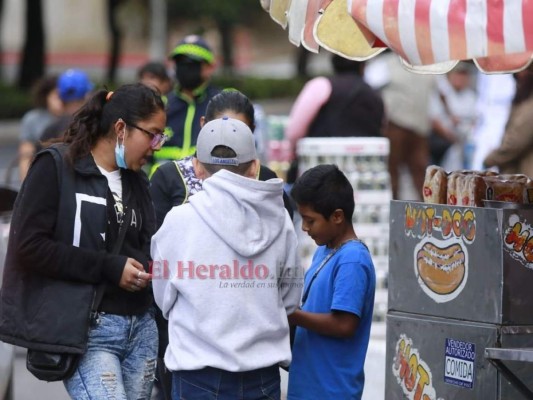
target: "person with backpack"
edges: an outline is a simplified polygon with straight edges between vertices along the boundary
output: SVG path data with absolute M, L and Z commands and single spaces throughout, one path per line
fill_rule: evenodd
M 54 144 L 37 154 L 17 198 L 13 212 L 3 283 L 0 293 L 0 340 L 28 349 L 28 368 L 43 379 L 63 381 L 69 395 L 75 399 L 135 398 L 150 399 L 155 374 L 158 342 L 149 269 L 151 237 L 155 230 L 155 216 L 146 176 L 141 170 L 148 157 L 160 148 L 165 139 L 163 132 L 166 124 L 165 108 L 160 96 L 147 86 L 139 83 L 120 87 L 114 92 L 99 89 L 76 114 L 61 143 Z M 58 369 L 57 360 L 71 360 L 73 368 L 50 376 L 51 372 Z

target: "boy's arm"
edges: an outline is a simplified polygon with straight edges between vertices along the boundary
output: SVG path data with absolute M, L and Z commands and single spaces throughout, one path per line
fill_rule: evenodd
M 289 322 L 323 335 L 345 338 L 353 336 L 359 325 L 369 287 L 372 283 L 363 266 L 356 262 L 349 262 L 339 265 L 335 273 L 335 277 L 333 295 L 329 306 L 330 312 L 320 313 L 299 310 L 289 317 Z
M 341 338 L 347 338 L 353 336 L 355 333 L 360 321 L 359 317 L 353 313 L 341 311 L 333 311 L 329 313 L 314 313 L 301 310 L 297 310 L 289 316 L 289 323 L 292 325 L 297 325 L 315 332 L 322 335 L 331 336 Z

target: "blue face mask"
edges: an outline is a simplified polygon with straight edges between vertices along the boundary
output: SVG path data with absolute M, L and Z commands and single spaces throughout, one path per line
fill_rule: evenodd
M 127 169 L 127 165 L 125 159 L 125 152 L 124 139 L 122 143 L 123 144 L 119 144 L 119 140 L 117 136 L 117 140 L 115 148 L 115 157 L 117 165 L 120 168 Z

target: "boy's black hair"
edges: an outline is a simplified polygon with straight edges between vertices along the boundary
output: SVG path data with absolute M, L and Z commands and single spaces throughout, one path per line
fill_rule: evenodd
M 310 206 L 316 211 L 328 219 L 336 209 L 341 209 L 344 213 L 346 221 L 351 223 L 352 218 L 355 206 L 353 189 L 351 184 L 343 173 L 336 165 L 324 164 L 312 168 L 303 173 L 296 181 L 291 191 L 291 196 L 298 205 Z
M 244 176 L 252 164 L 254 160 L 237 165 L 225 165 L 203 164 L 204 168 L 212 175 L 219 171 L 223 169 L 227 170 L 236 174 Z M 212 156 L 220 158 L 233 158 L 237 156 L 234 150 L 226 146 L 219 145 L 215 147 L 211 153 Z

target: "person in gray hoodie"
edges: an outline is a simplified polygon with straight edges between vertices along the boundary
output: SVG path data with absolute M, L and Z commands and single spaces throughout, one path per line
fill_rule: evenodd
M 299 304 L 303 282 L 303 274 L 297 254 L 297 239 L 291 219 L 283 204 L 283 183 L 281 179 L 255 180 L 259 166 L 252 133 L 248 126 L 240 121 L 225 117 L 208 122 L 200 132 L 197 143 L 197 153 L 193 161 L 196 176 L 204 180 L 202 191 L 191 197 L 189 203 L 171 209 L 158 232 L 152 238 L 151 253 L 154 260 L 152 269 L 154 298 L 169 322 L 169 344 L 165 353 L 165 365 L 173 374 L 172 399 L 195 398 L 200 395 L 216 394 L 218 399 L 280 399 L 279 365 L 287 366 L 291 360 L 287 315 L 295 311 Z

